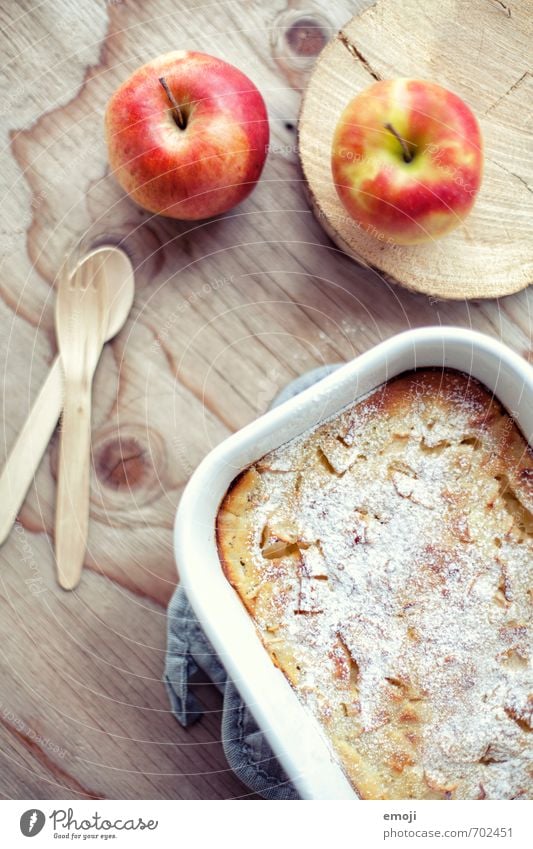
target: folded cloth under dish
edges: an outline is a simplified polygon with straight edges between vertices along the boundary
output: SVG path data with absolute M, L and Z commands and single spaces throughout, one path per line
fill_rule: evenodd
M 209 677 L 223 695 L 221 737 L 225 754 L 230 767 L 244 784 L 252 791 L 268 799 L 298 799 L 299 795 L 273 753 L 263 733 L 259 729 L 251 713 L 243 702 L 235 685 L 228 677 L 223 666 L 205 635 L 189 603 L 183 588 L 178 586 L 168 607 L 166 664 L 164 678 L 173 714 L 181 725 L 188 726 L 202 717 L 202 706 L 190 689 L 191 678 L 201 670 Z M 314 369 L 291 382 L 274 400 L 271 407 L 277 406 L 315 383 L 337 368 L 336 364 Z

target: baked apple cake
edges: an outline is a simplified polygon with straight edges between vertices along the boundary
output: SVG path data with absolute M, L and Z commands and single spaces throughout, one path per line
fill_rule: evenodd
M 220 507 L 217 522 L 217 541 L 224 572 L 246 606 L 274 663 L 283 671 L 302 702 L 314 713 L 358 796 L 368 799 L 500 799 L 533 798 L 531 645 L 533 517 L 533 453 L 513 421 L 494 397 L 474 379 L 455 371 L 423 369 L 393 379 L 331 419 L 262 458 L 234 480 Z

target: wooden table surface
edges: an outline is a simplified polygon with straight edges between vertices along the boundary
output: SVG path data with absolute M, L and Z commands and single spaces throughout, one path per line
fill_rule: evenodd
M 331 244 L 308 209 L 297 161 L 296 126 L 301 91 L 317 51 L 358 6 L 348 0 L 322 4 L 298 0 L 208 2 L 181 0 L 10 0 L 0 5 L 2 156 L 0 222 L 0 301 L 2 400 L 1 461 L 9 450 L 55 354 L 53 282 L 62 257 L 81 237 L 123 239 L 136 267 L 136 302 L 125 329 L 105 350 L 95 379 L 90 537 L 82 583 L 76 592 L 66 595 L 55 583 L 52 533 L 56 481 L 57 433 L 42 463 L 13 533 L 1 549 L 0 690 L 0 795 L 11 798 L 231 798 L 248 794 L 228 769 L 219 739 L 220 698 L 207 682 L 199 690 L 208 710 L 205 720 L 184 732 L 171 716 L 161 681 L 165 647 L 165 608 L 177 579 L 172 547 L 172 524 L 180 493 L 195 466 L 214 444 L 261 413 L 285 382 L 318 364 L 347 359 L 407 327 L 446 323 L 472 327 L 499 338 L 532 360 L 531 289 L 499 301 L 445 302 L 411 294 L 360 268 Z M 258 84 L 267 99 L 272 129 L 271 147 L 262 182 L 247 201 L 222 219 L 188 225 L 152 217 L 129 202 L 108 173 L 102 127 L 103 108 L 113 89 L 137 66 L 162 52 L 185 47 L 213 53 L 236 64 Z M 492 17 L 512 11 L 512 1 L 487 0 L 487 45 Z

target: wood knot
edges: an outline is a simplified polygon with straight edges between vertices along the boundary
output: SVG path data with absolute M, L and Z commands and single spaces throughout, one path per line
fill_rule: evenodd
M 315 57 L 323 48 L 327 42 L 328 37 L 321 20 L 308 16 L 304 16 L 295 20 L 288 28 L 285 33 L 285 37 L 289 50 L 301 57 Z
M 103 483 L 114 489 L 128 488 L 129 489 L 142 485 L 143 479 L 151 466 L 149 456 L 139 441 L 133 437 L 122 438 L 118 436 L 103 444 L 95 458 L 95 466 L 96 474 Z
M 311 10 L 305 13 L 293 9 L 282 12 L 275 20 L 271 33 L 271 48 L 275 60 L 293 88 L 300 89 L 304 87 L 309 73 L 317 56 L 326 45 L 334 30 L 330 22 L 322 13 Z
M 119 428 L 110 427 L 95 433 L 92 450 L 94 469 L 91 491 L 91 514 L 108 524 L 131 523 L 136 512 L 142 518 L 140 511 L 173 487 L 167 476 L 167 454 L 165 442 L 158 432 L 141 425 L 127 424 Z

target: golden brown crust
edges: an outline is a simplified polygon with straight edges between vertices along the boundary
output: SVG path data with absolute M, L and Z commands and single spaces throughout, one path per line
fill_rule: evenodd
M 511 418 L 480 383 L 455 371 L 426 369 L 400 376 L 299 439 L 268 454 L 236 479 L 222 502 L 217 521 L 217 539 L 223 570 L 249 611 L 272 658 L 322 724 L 351 782 L 362 798 L 530 798 L 532 794 L 530 631 L 532 604 L 533 454 Z

